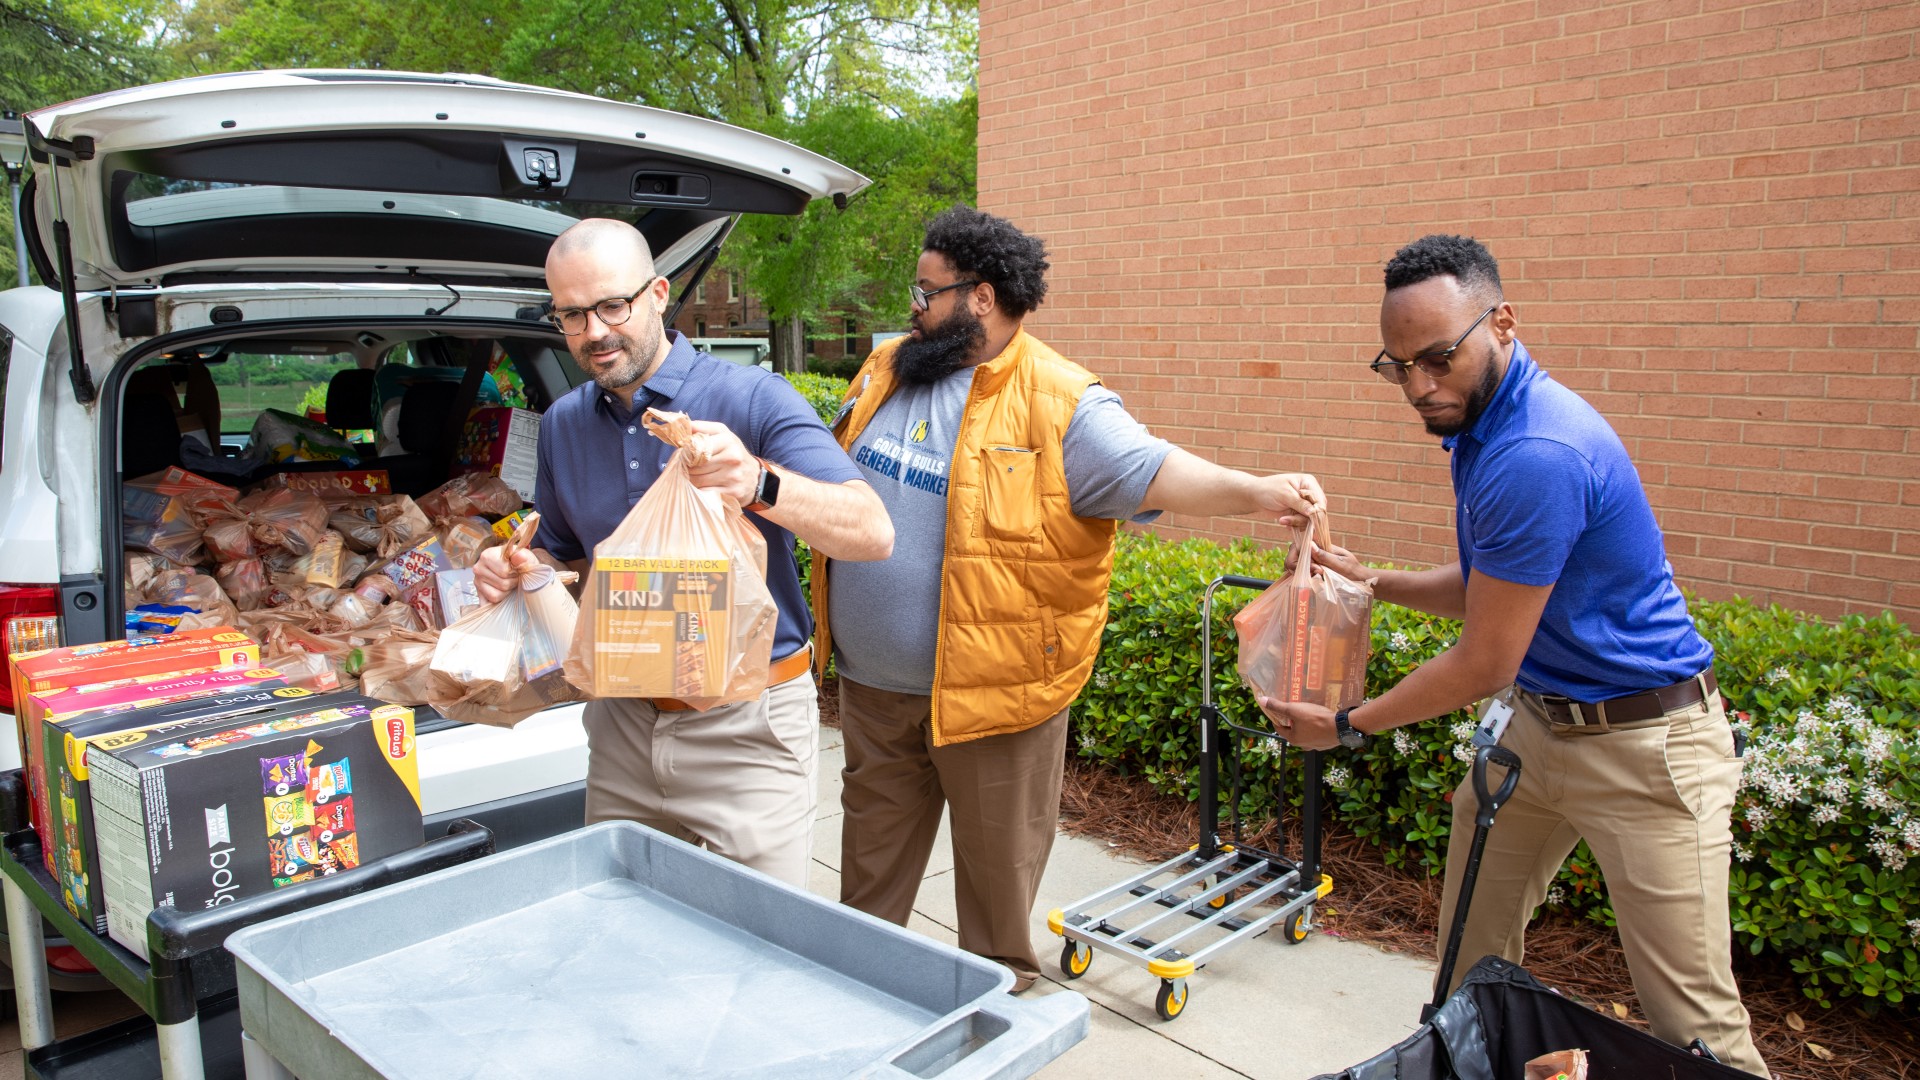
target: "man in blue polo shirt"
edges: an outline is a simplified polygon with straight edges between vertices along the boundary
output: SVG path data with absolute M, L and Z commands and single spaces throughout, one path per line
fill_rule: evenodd
M 1464 621 L 1459 642 L 1378 698 L 1342 711 L 1261 700 L 1283 738 L 1306 749 L 1360 748 L 1370 736 L 1488 699 L 1482 723 L 1506 724 L 1500 738 L 1524 763 L 1520 785 L 1490 835 L 1460 950 L 1464 968 L 1488 953 L 1520 962 L 1525 925 L 1576 842 L 1586 839 L 1604 873 L 1634 983 L 1655 1035 L 1680 1045 L 1699 1037 L 1729 1065 L 1766 1076 L 1732 972 L 1728 890 L 1731 809 L 1742 769 L 1712 670 L 1713 649 L 1696 631 L 1665 554 L 1662 536 L 1623 443 L 1593 407 L 1545 374 L 1521 343 L 1491 253 L 1469 237 L 1434 235 L 1405 247 L 1387 264 L 1380 322 L 1385 346 L 1371 367 L 1397 386 L 1451 456 L 1459 561 L 1427 571 L 1369 570 L 1344 549 L 1315 552 L 1315 561 L 1354 579 L 1375 578 L 1377 598 Z M 1470 782 L 1457 789 L 1441 925 L 1450 926 L 1472 837 L 1476 802 Z
M 890 555 L 894 532 L 881 502 L 802 397 L 783 378 L 697 353 L 682 336 L 662 326 L 670 285 L 656 273 L 645 239 L 626 222 L 589 218 L 557 237 L 546 265 L 555 322 L 588 380 L 557 401 L 543 416 L 534 502 L 542 521 L 532 549 L 516 556 L 522 569 L 538 560 L 584 573 L 596 545 L 612 533 L 665 466 L 673 448 L 645 431 L 640 418 L 648 407 L 687 413 L 710 440 L 710 458 L 690 478 L 744 506 L 767 542 L 767 583 L 779 610 L 769 688 L 755 701 L 696 712 L 668 699 L 604 699 L 585 706 L 588 741 L 587 820 L 634 819 L 804 888 L 816 798 L 817 697 L 808 662 L 812 624 L 793 554 L 795 535 L 834 560 L 870 560 Z M 476 585 L 490 603 L 511 587 L 512 577 L 497 547 L 475 567 Z

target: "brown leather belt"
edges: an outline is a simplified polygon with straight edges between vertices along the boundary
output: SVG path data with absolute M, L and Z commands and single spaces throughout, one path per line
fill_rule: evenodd
M 807 672 L 811 665 L 811 653 L 809 645 L 771 664 L 767 687 L 777 686 Z M 692 707 L 682 700 L 667 698 L 648 699 L 659 712 L 691 711 Z
M 1665 687 L 1595 703 L 1578 702 L 1561 696 L 1528 694 L 1548 723 L 1557 730 L 1597 733 L 1634 727 L 1643 727 L 1664 719 L 1671 712 L 1706 701 L 1718 688 L 1715 672 L 1710 668 L 1697 676 Z

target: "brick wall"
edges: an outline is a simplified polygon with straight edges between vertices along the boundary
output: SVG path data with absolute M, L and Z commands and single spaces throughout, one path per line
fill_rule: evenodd
M 1429 231 L 1473 234 L 1498 256 L 1524 340 L 1553 375 L 1591 401 L 1622 435 L 1648 489 L 1681 582 L 1712 598 L 1736 593 L 1828 615 L 1892 608 L 1910 623 L 1920 616 L 1920 82 L 1920 4 L 1909 0 L 1570 0 L 1511 3 L 1351 0 L 981 0 L 979 182 L 981 205 L 1046 238 L 1054 254 L 1050 297 L 1029 328 L 1106 377 L 1146 422 L 1183 445 L 1237 468 L 1314 470 L 1332 494 L 1337 534 L 1365 557 L 1426 564 L 1453 557 L 1446 458 L 1399 393 L 1363 367 L 1377 350 L 1381 266 L 1398 246 Z M 1241 521 L 1172 521 L 1173 526 L 1222 537 L 1246 532 Z

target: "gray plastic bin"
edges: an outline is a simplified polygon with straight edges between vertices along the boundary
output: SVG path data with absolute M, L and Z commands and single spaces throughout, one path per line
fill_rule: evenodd
M 630 822 L 608 822 L 243 930 L 226 941 L 237 963 L 242 1024 L 254 1042 L 303 1080 L 499 1077 L 972 1077 L 1026 1077 L 1086 1036 L 1087 1000 L 1068 990 L 1028 1001 L 1009 997 L 1012 974 L 995 964 L 823 899 Z

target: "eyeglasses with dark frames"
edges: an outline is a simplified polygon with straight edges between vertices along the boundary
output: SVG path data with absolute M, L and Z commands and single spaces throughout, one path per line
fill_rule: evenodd
M 1386 381 L 1403 386 L 1410 379 L 1410 370 L 1417 366 L 1422 372 L 1435 379 L 1447 376 L 1451 370 L 1450 357 L 1464 341 L 1501 304 L 1497 302 L 1481 313 L 1450 347 L 1442 351 L 1422 353 L 1410 360 L 1400 360 L 1393 357 L 1383 348 L 1369 366 Z
M 588 313 L 596 315 L 604 325 L 610 328 L 628 322 L 632 316 L 633 302 L 650 289 L 656 278 L 651 279 L 636 292 L 625 298 L 614 297 L 601 300 L 586 308 L 568 308 L 551 310 L 546 317 L 566 336 L 578 336 L 586 330 Z
M 916 309 L 928 309 L 932 298 L 951 290 L 966 287 L 976 287 L 984 282 L 976 280 L 958 282 L 930 290 L 924 289 L 917 285 L 910 285 L 909 289 L 912 306 Z

